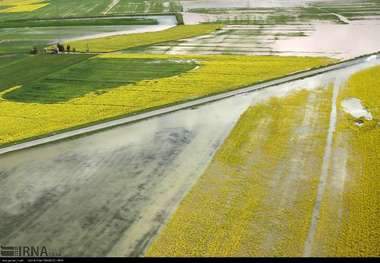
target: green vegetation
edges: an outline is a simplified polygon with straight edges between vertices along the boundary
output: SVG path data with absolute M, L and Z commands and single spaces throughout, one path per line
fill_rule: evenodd
M 26 83 L 37 82 L 50 74 L 87 59 L 90 55 L 57 56 L 42 56 L 20 55 L 15 55 L 11 56 L 0 56 L 0 92 L 14 86 L 28 84 Z
M 182 25 L 162 31 L 149 33 L 150 34 L 142 33 L 114 36 L 96 39 L 75 41 L 67 43 L 79 51 L 104 52 L 108 52 L 126 49 L 134 47 L 150 45 L 165 42 L 198 36 L 210 33 L 222 27 L 218 24 L 204 24 L 202 25 Z
M 148 0 L 150 1 L 142 0 L 121 0 L 115 7 L 110 10 L 110 13 L 118 13 L 122 14 L 129 13 L 135 14 L 146 13 L 163 13 L 182 12 L 182 7 L 179 0 Z
M 174 76 L 192 69 L 197 65 L 194 61 L 178 60 L 133 59 L 93 58 L 71 66 L 52 74 L 48 74 L 43 78 L 39 80 L 30 82 L 30 83 L 3 95 L 3 98 L 12 101 L 32 103 L 59 103 L 74 98 L 84 96 L 86 93 L 99 91 L 98 95 L 107 91 L 106 90 L 129 84 L 133 84 L 139 81 L 155 79 Z M 73 58 L 74 56 L 63 56 Z
M 111 0 L 64 0 L 46 0 L 47 5 L 42 6 L 38 9 L 24 12 L 0 13 L 0 20 L 36 19 L 43 18 L 81 17 L 98 16 L 105 15 L 105 12 L 109 7 Z M 150 13 L 168 13 L 183 11 L 179 1 L 175 0 L 122 0 L 107 12 L 107 14 L 135 14 L 139 13 L 143 14 Z M 24 0 L 5 0 L 8 1 L 26 1 Z M 0 1 L 0 11 L 2 7 Z M 28 0 L 31 1 L 40 1 L 38 0 Z
M 91 16 L 102 15 L 102 12 L 107 9 L 108 5 L 110 4 L 110 0 L 79 0 L 48 0 L 49 4 L 43 7 L 33 11 L 29 12 L 3 13 L 0 14 L 0 20 L 8 20 L 27 19 L 50 18 L 82 16 Z
M 0 24 L 0 28 L 7 28 L 30 27 L 50 27 L 73 26 L 102 26 L 125 25 L 154 25 L 158 24 L 157 20 L 153 19 L 139 18 L 126 18 L 122 17 L 120 18 L 104 18 L 82 19 L 68 19 L 46 20 L 26 20 L 8 21 Z

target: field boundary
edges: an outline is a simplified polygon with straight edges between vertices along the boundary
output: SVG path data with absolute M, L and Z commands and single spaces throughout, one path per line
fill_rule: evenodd
M 344 68 L 365 62 L 368 57 L 380 54 L 380 52 L 376 52 L 325 66 L 318 67 L 263 81 L 244 87 L 212 94 L 191 100 L 181 101 L 157 107 L 148 108 L 144 110 L 98 121 L 85 124 L 34 137 L 18 141 L 0 146 L 0 156 L 9 153 L 37 146 L 66 139 L 86 135 L 103 130 L 155 117 L 169 113 L 194 107 L 235 96 L 263 89 L 301 79 Z

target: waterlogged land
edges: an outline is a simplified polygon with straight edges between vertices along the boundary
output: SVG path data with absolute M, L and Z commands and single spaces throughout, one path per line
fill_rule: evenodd
M 343 73 L 334 73 L 282 87 L 272 91 L 257 92 L 250 107 L 242 116 L 232 132 L 218 151 L 207 169 L 184 199 L 147 250 L 146 256 L 379 256 L 379 228 L 377 219 L 379 215 L 377 175 L 379 154 L 377 143 L 379 132 L 377 87 L 379 82 L 375 76 L 380 71 L 378 66 L 355 74 L 345 83 L 348 76 L 362 67 Z M 346 101 L 354 98 L 361 101 L 360 107 Z M 302 86 L 315 89 L 295 91 Z
M 240 97 L 171 114 L 79 138 L 0 156 L 0 243 L 17 246 L 23 244 L 46 247 L 50 251 L 59 251 L 65 256 L 139 256 L 181 198 L 201 173 L 217 148 L 232 128 L 241 113 L 249 105 L 249 99 Z
M 37 56 L 19 57 L 15 62 L 4 56 L 4 62 L 0 62 L 3 69 L 2 77 L 6 83 L 1 85 L 0 116 L 1 122 L 8 124 L 0 127 L 0 144 L 5 144 L 77 126 L 133 113 L 144 111 L 243 87 L 252 84 L 298 71 L 331 63 L 333 60 L 325 58 L 277 57 L 202 56 L 137 55 L 133 54 L 109 54 L 92 57 L 85 55 Z M 18 78 L 18 73 L 26 68 L 28 72 L 22 79 Z
M 301 1 L 203 1 L 182 1 L 185 12 L 183 13 L 185 24 L 208 23 L 219 23 L 224 25 L 223 29 L 206 36 L 155 45 L 143 51 L 152 53 L 179 54 L 199 53 L 204 54 L 220 54 L 275 55 L 326 56 L 340 58 L 349 58 L 378 51 L 379 34 L 380 2 L 376 1 Z M 352 35 L 357 36 L 353 41 Z

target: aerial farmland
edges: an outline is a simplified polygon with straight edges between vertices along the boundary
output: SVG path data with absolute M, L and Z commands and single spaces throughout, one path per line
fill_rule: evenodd
M 380 0 L 85 0 L 0 0 L 0 258 L 37 257 L 71 259 L 78 257 L 213 257 L 380 257 Z

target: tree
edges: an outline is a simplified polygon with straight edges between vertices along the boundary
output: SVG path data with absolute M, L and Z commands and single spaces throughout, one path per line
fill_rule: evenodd
M 33 54 L 38 54 L 38 50 L 36 46 L 35 46 L 31 49 L 30 53 Z
M 67 45 L 66 50 L 68 53 L 72 50 L 71 49 L 70 45 Z
M 65 52 L 65 48 L 63 44 L 59 43 L 57 43 L 57 48 L 59 52 Z

